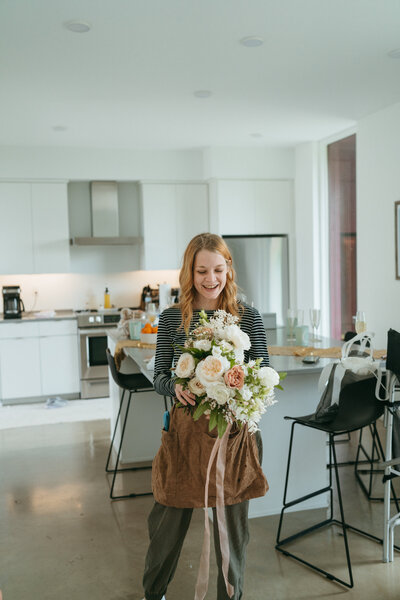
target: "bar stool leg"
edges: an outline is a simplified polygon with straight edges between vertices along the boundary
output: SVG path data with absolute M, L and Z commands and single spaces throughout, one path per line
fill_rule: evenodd
M 125 393 L 126 390 L 124 388 L 120 401 L 119 408 L 115 423 L 114 429 L 110 446 L 107 459 L 105 470 L 108 473 L 112 472 L 116 469 L 109 469 L 109 464 L 112 452 L 115 437 L 121 412 L 124 399 Z
M 152 492 L 134 493 L 116 496 L 113 495 L 114 488 L 116 476 L 118 471 L 118 468 L 122 446 L 124 438 L 126 426 L 129 413 L 132 395 L 134 392 L 130 390 L 127 405 L 122 428 L 120 441 L 118 449 L 117 458 L 110 491 L 110 498 L 114 500 L 118 499 L 131 498 L 139 496 L 143 496 L 152 495 Z M 146 470 L 152 467 L 148 466 L 142 467 L 133 467 L 125 470 Z

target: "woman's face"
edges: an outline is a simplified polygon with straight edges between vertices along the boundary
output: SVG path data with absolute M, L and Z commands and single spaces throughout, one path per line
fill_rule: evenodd
M 207 250 L 200 250 L 196 255 L 194 263 L 194 269 L 193 278 L 196 291 L 196 304 L 198 308 L 203 308 L 212 310 L 216 308 L 218 304 L 218 298 L 225 286 L 228 267 L 225 259 L 221 254 Z

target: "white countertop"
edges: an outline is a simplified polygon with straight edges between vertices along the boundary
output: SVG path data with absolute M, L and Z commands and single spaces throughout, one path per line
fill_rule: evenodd
M 287 372 L 288 376 L 292 375 L 320 373 L 325 366 L 336 360 L 331 358 L 320 358 L 316 364 L 306 364 L 302 362 L 302 357 L 290 356 L 270 356 L 270 366 L 279 372 Z M 151 381 L 153 381 L 153 370 L 147 369 L 148 360 L 155 354 L 155 350 L 131 347 L 124 348 L 125 354 L 133 359 L 139 367 L 142 373 Z M 287 341 L 287 336 L 285 328 L 279 328 L 276 330 L 266 330 L 268 346 L 289 346 L 292 344 Z M 325 348 L 335 346 L 340 346 L 342 342 L 328 338 L 324 338 L 315 346 Z M 115 330 L 106 333 L 116 342 L 121 339 Z
M 43 315 L 40 315 L 40 311 L 26 312 L 22 313 L 22 318 L 18 319 L 4 319 L 2 312 L 0 315 L 0 323 L 13 323 L 37 321 L 42 321 L 46 320 L 49 321 L 69 319 L 77 319 L 76 315 L 72 309 L 67 309 L 63 310 L 56 310 L 54 316 L 46 316 L 46 314 L 52 311 L 43 311 Z

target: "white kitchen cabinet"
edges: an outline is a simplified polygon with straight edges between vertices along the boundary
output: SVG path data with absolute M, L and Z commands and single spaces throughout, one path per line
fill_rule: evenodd
M 68 201 L 66 184 L 60 183 L 36 183 L 31 186 L 32 200 L 32 223 L 33 237 L 34 267 L 36 273 L 64 273 L 70 271 L 69 250 Z
M 173 269 L 180 269 L 183 252 L 187 244 L 195 235 L 209 230 L 208 185 L 200 183 L 190 183 L 186 184 L 142 184 L 142 212 L 144 247 L 142 268 L 150 270 Z
M 78 337 L 76 320 L 67 320 L 8 323 L 0 323 L 0 399 L 5 400 L 39 397 L 44 397 L 57 394 L 77 394 L 79 390 Z
M 25 273 L 29 274 L 34 272 L 33 253 L 33 239 L 31 213 L 31 186 L 27 183 L 0 183 L 0 274 L 8 274 Z
M 40 355 L 39 350 L 39 339 L 34 337 L 18 338 L 16 339 L 0 339 L 0 399 L 23 398 L 29 398 L 41 395 Z
M 42 395 L 48 395 L 74 393 L 79 391 L 78 341 L 77 336 L 68 335 L 70 336 L 48 336 L 39 338 L 40 344 L 40 357 L 42 389 Z
M 69 243 L 68 220 L 67 187 L 65 183 L 0 183 L 0 211 L 2 216 L 0 222 L 0 274 L 20 274 L 62 272 L 69 272 Z
M 219 229 L 222 235 L 240 235 L 293 233 L 294 214 L 293 197 L 293 185 L 291 181 L 282 180 L 260 181 L 240 181 L 228 180 L 218 182 L 219 222 Z

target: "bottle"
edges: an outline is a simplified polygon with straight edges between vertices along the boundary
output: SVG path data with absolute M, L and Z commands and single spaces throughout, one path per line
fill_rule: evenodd
M 108 287 L 105 288 L 104 297 L 104 308 L 111 308 L 110 295 L 108 288 Z

